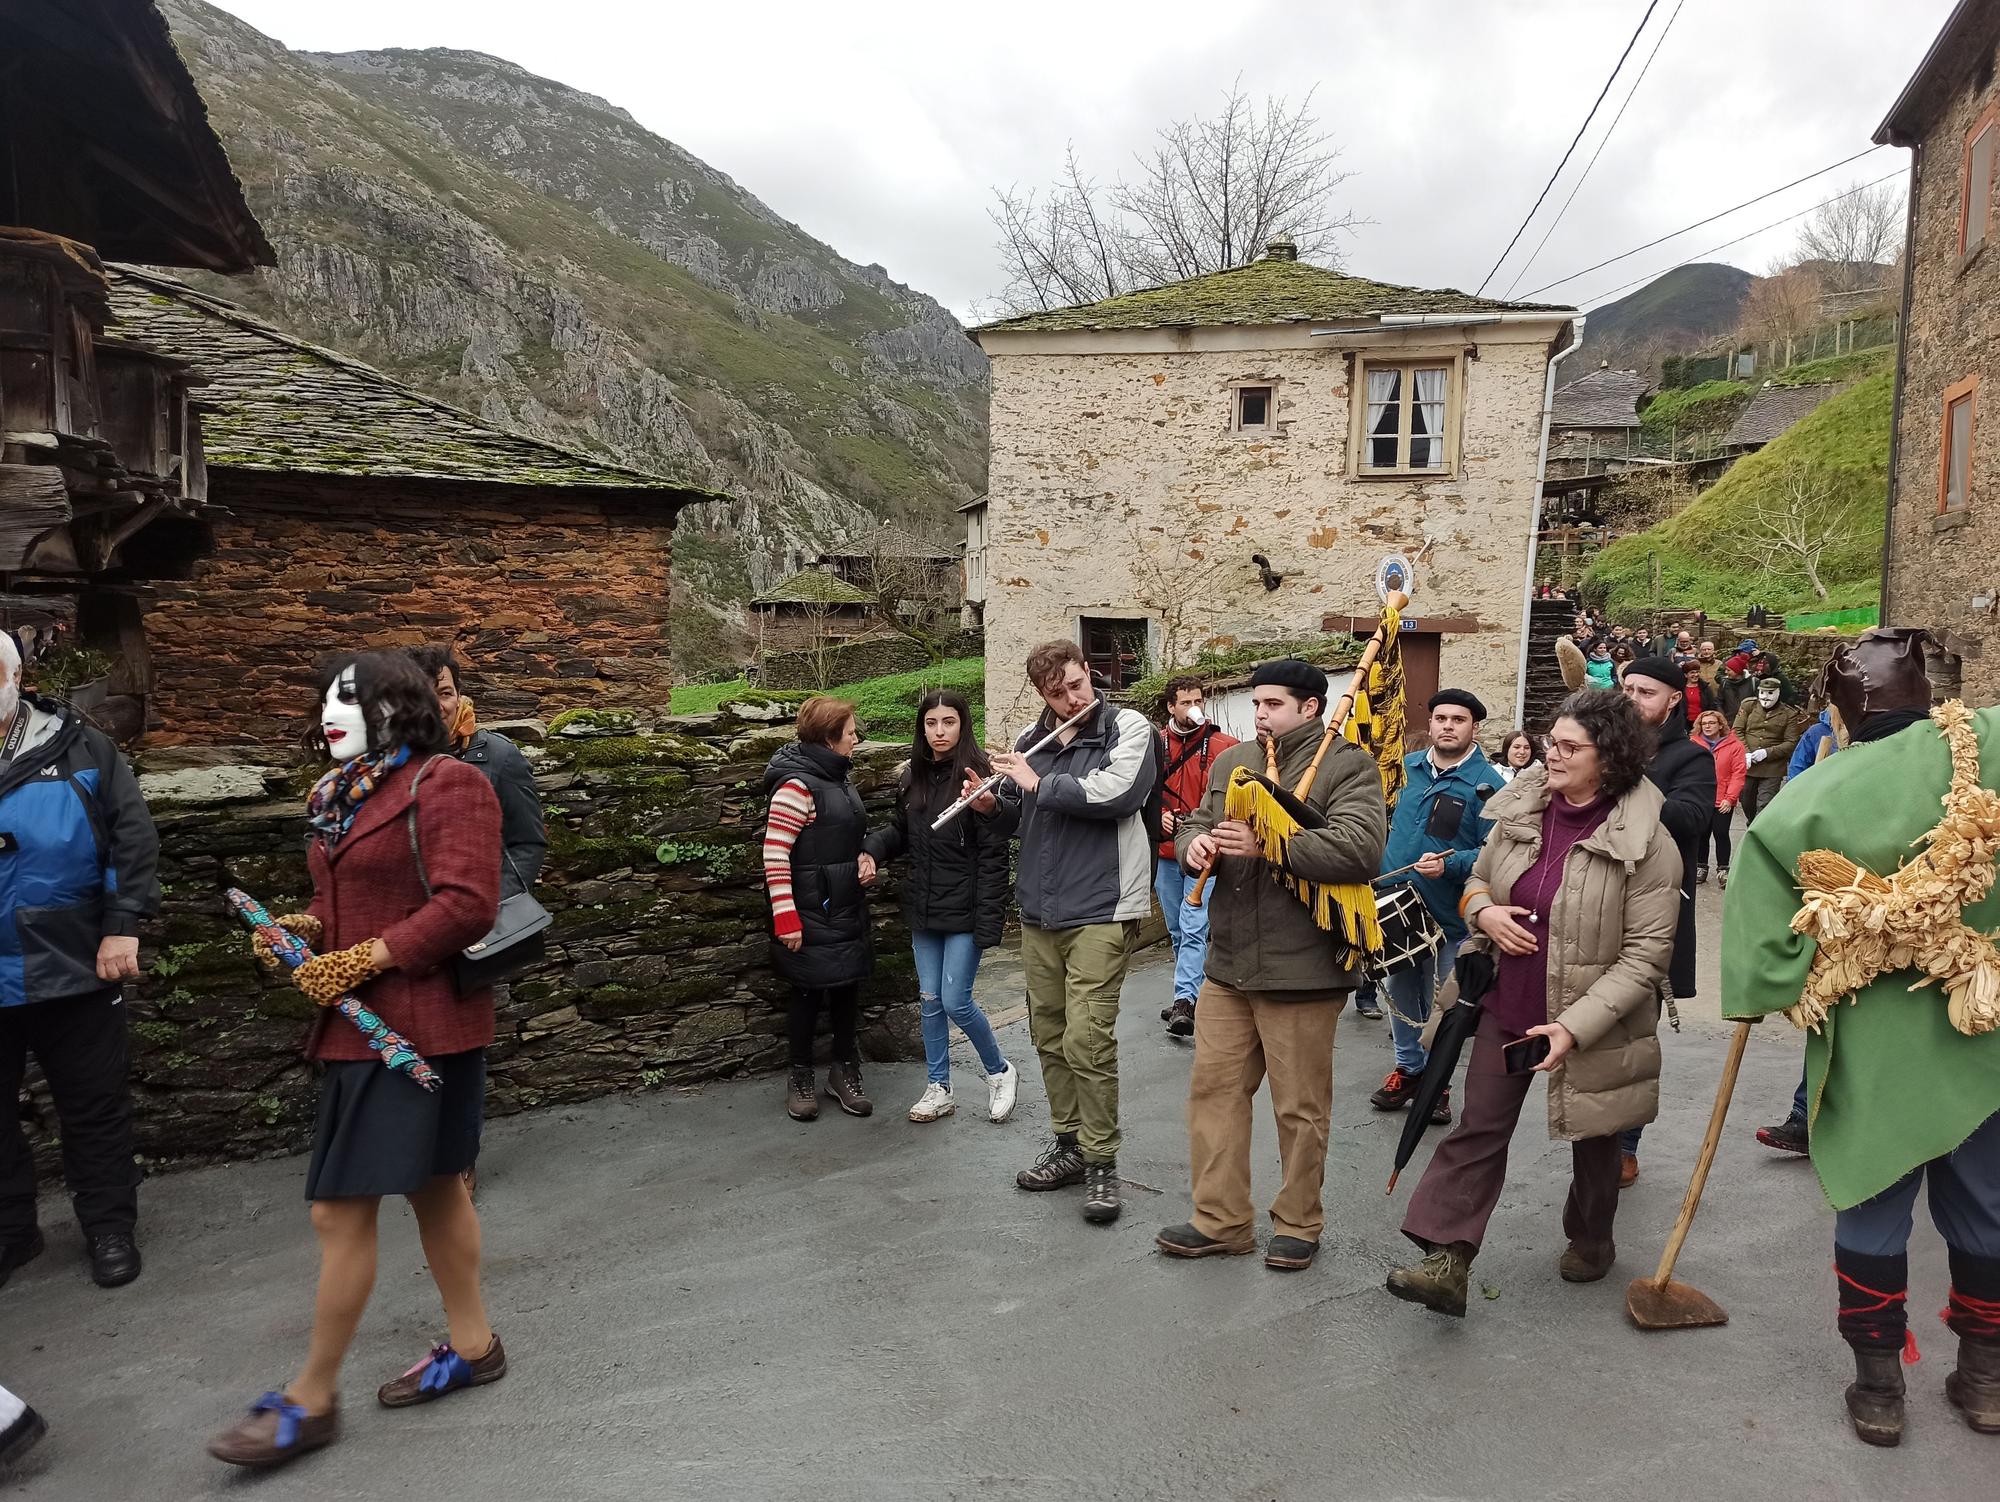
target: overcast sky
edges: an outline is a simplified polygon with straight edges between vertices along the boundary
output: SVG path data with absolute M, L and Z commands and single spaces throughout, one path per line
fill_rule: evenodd
M 1010 1 L 1001 5 L 753 0 L 731 4 L 639 0 L 219 0 L 220 5 L 294 48 L 448 47 L 491 53 L 609 100 L 721 170 L 855 262 L 875 262 L 964 315 L 1003 283 L 987 213 L 994 186 L 1048 181 L 1072 140 L 1096 174 L 1114 178 L 1164 121 L 1208 110 L 1239 73 L 1249 93 L 1302 96 L 1309 88 L 1353 175 L 1341 191 L 1368 224 L 1351 237 L 1347 266 L 1382 281 L 1474 289 L 1527 212 L 1646 8 L 1645 0 L 1431 0 L 1426 4 L 1352 4 L 1345 0 Z M 1949 12 L 1952 0 L 1663 0 L 1558 188 L 1489 291 L 1529 291 L 1862 150 Z M 1706 257 L 1707 250 L 1859 182 L 1908 169 L 1907 153 L 1883 148 L 1858 163 L 1604 270 L 1548 290 L 1540 300 L 1588 301 L 1687 259 L 1722 259 L 1760 271 L 1789 245 L 1795 223 Z M 1680 3 L 1681 7 L 1640 89 L 1561 225 L 1522 280 L 1514 279 Z

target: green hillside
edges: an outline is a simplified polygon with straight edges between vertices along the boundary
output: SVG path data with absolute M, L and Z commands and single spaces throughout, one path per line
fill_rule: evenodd
M 1654 369 L 1661 355 L 1689 347 L 1735 326 L 1748 290 L 1759 278 L 1737 267 L 1716 263 L 1699 263 L 1675 268 L 1626 296 L 1590 309 L 1578 361 L 1586 368 L 1603 359 L 1615 366 Z
M 1584 576 L 1583 590 L 1615 614 L 1644 611 L 1653 605 L 1651 554 L 1658 555 L 1661 603 L 1729 618 L 1754 601 L 1781 611 L 1825 610 L 1865 606 L 1877 602 L 1887 479 L 1894 371 L 1885 369 L 1832 398 L 1772 444 L 1738 462 L 1721 481 L 1672 518 L 1648 530 L 1619 540 L 1603 551 Z M 1757 509 L 1781 508 L 1800 476 L 1821 495 L 1806 512 L 1813 531 L 1834 533 L 1817 564 L 1827 597 L 1817 597 L 1796 559 L 1776 559 L 1767 564 L 1758 551 Z

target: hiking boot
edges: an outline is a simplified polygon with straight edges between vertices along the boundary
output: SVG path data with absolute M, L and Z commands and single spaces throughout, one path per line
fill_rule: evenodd
M 1718 888 L 1726 890 L 1728 883 L 1728 867 L 1719 867 L 1716 872 L 1716 884 Z
M 1305 1270 L 1311 1266 L 1319 1249 L 1319 1242 L 1281 1235 L 1273 1235 L 1266 1246 L 1265 1265 L 1275 1270 L 1288 1271 Z
M 1074 1134 L 1059 1134 L 1034 1166 L 1016 1173 L 1017 1187 L 1030 1191 L 1051 1191 L 1082 1182 L 1085 1176 L 1086 1165 Z
M 1979 1433 L 2000 1434 L 2000 1338 L 1960 1335 L 1957 1369 L 1946 1379 L 1946 1394 L 1951 1403 L 1960 1410 L 1970 1427 Z
M 1454 1119 L 1451 1101 L 1451 1093 L 1448 1086 L 1440 1094 L 1430 1113 L 1429 1120 L 1432 1124 L 1449 1125 Z
M 1170 1036 L 1184 1038 L 1192 1035 L 1195 1027 L 1195 1006 L 1192 1000 L 1186 998 L 1176 999 L 1171 1009 L 1166 1029 Z
M 1364 1002 L 1358 992 L 1353 1007 L 1354 1016 L 1367 1020 L 1381 1020 L 1383 1013 L 1379 1006 L 1371 999 Z
M 1254 1239 L 1247 1237 L 1240 1243 L 1232 1243 L 1204 1236 L 1190 1222 L 1163 1228 L 1156 1236 L 1155 1243 L 1159 1251 L 1169 1256 L 1191 1259 L 1220 1255 L 1245 1255 L 1255 1250 Z
M 398 1408 L 431 1402 L 454 1391 L 498 1381 L 507 1374 L 507 1359 L 499 1337 L 494 1333 L 484 1354 L 473 1360 L 460 1355 L 447 1341 L 436 1344 L 422 1361 L 378 1389 L 378 1400 L 383 1407 Z
M 1559 1260 L 1558 1268 L 1561 1279 L 1571 1283 L 1590 1283 L 1603 1279 L 1615 1261 L 1615 1243 L 1590 1244 L 1571 1241 Z
M 1640 1172 L 1639 1160 L 1636 1153 L 1627 1152 L 1621 1154 L 1621 1162 L 1618 1188 L 1622 1190 L 1630 1187 L 1638 1179 Z
M 10 1465 L 46 1435 L 46 1421 L 31 1407 L 25 1405 L 22 1411 L 4 1430 L 0 1430 L 0 1469 Z
M 933 1082 L 928 1084 L 919 1101 L 910 1108 L 907 1118 L 912 1122 L 927 1123 L 955 1113 L 955 1103 L 949 1086 Z
M 1845 1400 L 1855 1433 L 1867 1444 L 1893 1448 L 1900 1443 L 1905 1423 L 1905 1384 L 1901 1366 L 1901 1348 L 1858 1348 L 1854 1350 L 1858 1379 L 1845 1389 Z
M 866 1117 L 872 1115 L 873 1105 L 864 1092 L 860 1065 L 854 1062 L 836 1062 L 830 1065 L 825 1086 L 826 1094 L 837 1102 L 843 1112 L 856 1117 Z
M 214 1436 L 206 1447 L 211 1457 L 228 1464 L 257 1470 L 274 1469 L 332 1443 L 341 1435 L 338 1406 L 323 1415 L 313 1416 L 281 1391 L 265 1393 L 236 1424 Z
M 14 1271 L 38 1258 L 46 1248 L 42 1234 L 37 1227 L 31 1229 L 25 1237 L 0 1247 L 0 1286 L 4 1286 Z
M 87 1249 L 92 1268 L 92 1280 L 100 1287 L 108 1289 L 126 1285 L 139 1278 L 142 1266 L 142 1260 L 134 1239 L 129 1233 L 115 1232 L 88 1237 Z
M 1470 1267 L 1475 1252 L 1464 1243 L 1454 1243 L 1434 1250 L 1416 1264 L 1391 1270 L 1387 1277 L 1387 1288 L 1395 1297 L 1419 1304 L 1442 1314 L 1464 1318 Z
M 1402 1110 L 1414 1096 L 1420 1077 L 1420 1073 L 1407 1073 L 1400 1068 L 1394 1068 L 1387 1076 L 1382 1087 L 1370 1095 L 1370 1103 L 1378 1111 L 1390 1112 Z
M 1082 1208 L 1083 1217 L 1090 1222 L 1100 1224 L 1110 1223 L 1118 1218 L 1121 1210 L 1120 1190 L 1115 1161 L 1098 1164 L 1086 1163 L 1084 1176 L 1085 1192 Z
M 1706 884 L 1709 873 L 1709 868 L 1705 865 L 1696 867 L 1695 881 L 1697 885 Z
M 1809 1153 L 1809 1135 L 1806 1120 L 1794 1117 L 1774 1126 L 1759 1128 L 1755 1134 L 1756 1141 L 1767 1147 L 1782 1152 L 1804 1155 Z
M 1020 1077 L 1018 1069 L 1009 1062 L 1004 1066 L 1002 1071 L 987 1077 L 989 1092 L 989 1119 L 995 1123 L 1003 1123 L 1009 1119 L 1015 1107 Z
M 791 1118 L 798 1121 L 811 1121 L 816 1119 L 819 1113 L 817 1081 L 814 1070 L 810 1068 L 793 1068 L 790 1073 L 786 1096 L 786 1109 Z

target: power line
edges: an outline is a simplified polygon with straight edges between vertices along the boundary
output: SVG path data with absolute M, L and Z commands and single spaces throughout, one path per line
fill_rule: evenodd
M 1637 93 L 1686 2 L 1678 0 L 1638 76 L 1582 173 L 1576 181 L 1567 198 L 1530 256 L 1517 273 L 1505 293 L 1509 298 L 1535 262 L 1564 217 L 1612 136 Z
M 1635 248 L 1553 281 L 1524 294 L 1523 298 L 1532 298 L 1555 287 L 1560 286 L 1685 234 L 1852 163 L 1883 147 L 1872 146 L 1848 157 L 1705 218 L 1686 225 Z
M 1494 265 L 1480 284 L 1474 295 L 1481 295 L 1519 240 L 1547 197 L 1589 126 L 1657 5 L 1658 0 L 1649 0 L 1646 11 L 1579 129 L 1548 182 Z
M 1868 183 L 1864 183 L 1762 227 L 1712 247 L 1674 265 L 1580 301 L 1598 302 L 1656 279 L 1675 269 L 1700 261 L 1711 255 L 1812 213 L 1826 204 L 1839 201 L 1905 175 L 1898 169 Z

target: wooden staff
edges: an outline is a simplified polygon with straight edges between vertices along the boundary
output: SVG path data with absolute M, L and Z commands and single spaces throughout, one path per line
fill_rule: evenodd
M 1367 644 L 1345 692 L 1337 704 L 1326 733 L 1312 761 L 1294 792 L 1294 796 L 1304 800 L 1331 745 L 1338 739 L 1371 670 L 1386 647 L 1386 634 L 1380 623 Z M 1215 868 L 1212 860 L 1201 874 L 1193 892 L 1187 900 L 1190 906 L 1201 908 L 1206 888 Z M 1398 591 L 1388 594 L 1383 607 L 1401 612 L 1409 602 L 1407 594 Z

